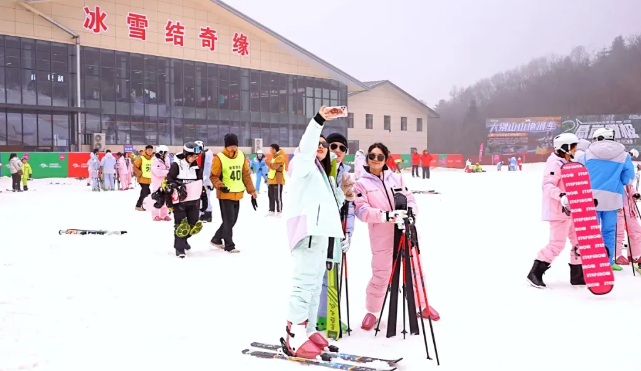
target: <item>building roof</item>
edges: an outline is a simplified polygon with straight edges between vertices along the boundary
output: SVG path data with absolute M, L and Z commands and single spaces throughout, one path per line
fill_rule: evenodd
M 253 26 L 267 33 L 275 38 L 280 42 L 278 46 L 305 61 L 314 67 L 325 73 L 333 79 L 343 83 L 348 86 L 348 91 L 368 90 L 369 87 L 357 79 L 317 56 L 289 40 L 272 30 L 220 0 L 209 0 L 238 17 L 249 23 Z
M 388 80 L 380 80 L 376 81 L 368 81 L 363 83 L 368 86 L 369 90 L 370 90 L 383 85 L 388 84 L 392 86 L 411 99 L 420 105 L 428 109 L 432 116 L 429 117 L 436 118 L 440 118 L 440 115 L 426 104 L 423 101 L 419 100 L 395 84 Z M 357 91 L 355 92 L 351 92 L 347 95 L 350 97 L 365 91 Z

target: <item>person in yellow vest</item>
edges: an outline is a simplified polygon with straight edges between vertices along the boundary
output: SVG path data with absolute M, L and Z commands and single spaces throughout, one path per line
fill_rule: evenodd
M 136 210 L 140 211 L 144 211 L 146 210 L 142 207 L 144 199 L 150 194 L 151 175 L 151 171 L 153 156 L 153 145 L 147 145 L 144 152 L 135 160 L 133 168 L 137 180 L 141 187 L 140 195 L 136 205 Z
M 278 144 L 271 144 L 271 148 L 270 150 L 273 157 L 268 163 L 269 171 L 267 176 L 268 184 L 269 210 L 268 216 L 273 216 L 275 215 L 279 217 L 282 213 L 282 194 L 283 186 L 285 183 L 284 173 L 285 169 L 285 153 L 279 148 Z
M 257 205 L 256 201 L 257 195 L 251 177 L 248 164 L 245 159 L 245 154 L 238 149 L 238 138 L 234 133 L 225 134 L 224 141 L 224 149 L 214 157 L 211 170 L 210 179 L 216 190 L 216 195 L 219 201 L 222 223 L 211 240 L 211 244 L 230 253 L 240 252 L 235 246 L 233 239 L 233 228 L 236 223 L 238 217 L 240 205 L 240 201 L 243 197 L 244 190 L 253 197 L 252 204 L 256 210 Z
M 22 157 L 22 164 L 23 162 L 22 169 L 22 176 L 23 190 L 26 191 L 28 190 L 27 182 L 32 176 L 32 169 L 28 161 L 27 157 Z

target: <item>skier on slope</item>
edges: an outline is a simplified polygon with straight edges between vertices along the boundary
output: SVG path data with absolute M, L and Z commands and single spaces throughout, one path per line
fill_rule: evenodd
M 638 209 L 635 202 L 641 198 L 641 196 L 631 183 L 624 187 L 624 207 L 618 211 L 617 215 L 616 238 L 615 257 L 616 255 L 615 265 L 612 266 L 613 270 L 622 270 L 621 265 L 630 265 L 628 257 L 622 255 L 622 244 L 626 243 L 624 232 L 628 231 L 629 244 L 628 248 L 631 249 L 633 261 L 633 263 L 641 263 L 641 225 L 638 220 L 639 216 Z M 628 152 L 632 158 L 638 157 L 639 153 L 635 148 Z
M 585 152 L 590 144 L 589 140 L 584 139 L 580 139 L 578 143 L 576 152 L 574 156 L 574 162 L 579 162 L 585 165 Z
M 294 260 L 294 269 L 292 289 L 289 301 L 286 336 L 283 340 L 283 351 L 294 356 L 312 359 L 319 355 L 328 344 L 327 340 L 314 329 L 328 254 L 329 244 L 333 241 L 333 262 L 340 262 L 341 242 L 344 237 L 340 220 L 339 209 L 345 198 L 353 200 L 353 194 L 349 190 L 346 196 L 341 188 L 337 188 L 331 176 L 331 160 L 326 139 L 321 134 L 325 121 L 335 119 L 336 115 L 323 105 L 317 114 L 309 123 L 291 162 L 288 172 L 289 183 L 287 197 L 291 199 L 285 211 L 288 232 L 289 244 Z
M 105 190 L 115 191 L 115 178 L 114 180 L 116 169 L 115 171 L 116 165 L 116 160 L 108 148 L 105 155 L 100 163 L 101 168 L 104 175 L 105 186 Z
M 91 180 L 92 187 L 92 191 L 100 191 L 99 181 L 98 176 L 100 165 L 98 153 L 98 149 L 94 149 L 90 154 L 90 158 L 88 162 L 88 168 L 89 176 Z
M 395 223 L 407 215 L 407 210 L 396 210 L 394 197 L 388 190 L 392 188 L 400 188 L 415 216 L 418 216 L 418 208 L 412 192 L 408 191 L 401 176 L 389 170 L 386 164 L 389 153 L 388 147 L 381 143 L 375 143 L 369 147 L 367 161 L 366 172 L 361 179 L 357 181 L 354 187 L 355 199 L 355 215 L 363 222 L 368 223 L 370 244 L 372 252 L 372 275 L 366 291 L 366 308 L 367 312 L 362 322 L 361 328 L 368 331 L 374 327 L 382 307 L 393 265 L 393 256 L 395 247 Z M 429 307 L 422 311 L 422 317 L 427 318 L 431 315 L 433 320 L 437 321 L 441 318 L 433 308 Z M 421 307 L 425 307 L 425 298 L 421 297 Z M 418 259 L 417 254 L 413 258 Z M 418 286 L 415 290 L 419 290 Z
M 623 144 L 614 141 L 615 131 L 610 128 L 600 128 L 593 133 L 594 142 L 587 148 L 585 157 L 586 161 L 585 165 L 588 170 L 594 198 L 598 201 L 596 207 L 598 219 L 601 225 L 601 234 L 609 255 L 610 264 L 614 266 L 615 250 L 615 239 L 618 210 L 623 207 L 624 186 L 629 184 L 634 178 L 634 167 L 630 157 Z
M 200 199 L 203 188 L 203 183 L 202 172 L 197 162 L 198 155 L 201 151 L 201 147 L 195 143 L 189 142 L 184 144 L 183 149 L 183 153 L 175 156 L 174 163 L 171 165 L 167 174 L 167 187 L 171 193 L 171 197 L 174 213 L 174 246 L 177 257 L 184 258 L 187 250 L 191 248 L 188 242 L 188 239 L 202 230 L 202 223 L 199 219 L 199 213 Z
M 267 173 L 266 157 L 265 157 L 263 152 L 260 148 L 256 153 L 256 157 L 251 161 L 251 168 L 256 175 L 255 188 L 257 193 L 260 193 L 260 186 L 262 182 L 266 179 Z
M 151 184 L 150 189 L 151 195 L 147 197 L 145 203 L 146 209 L 151 209 L 152 216 L 154 221 L 171 221 L 171 218 L 168 214 L 168 209 L 167 205 L 161 202 L 162 206 L 159 208 L 154 207 L 151 198 L 155 192 L 159 191 L 170 169 L 170 163 L 168 157 L 168 147 L 164 145 L 158 145 L 155 155 L 152 161 L 151 170 Z
M 561 166 L 572 161 L 579 141 L 575 134 L 569 133 L 562 133 L 554 138 L 553 143 L 555 152 L 550 155 L 546 163 L 542 184 L 542 220 L 550 222 L 550 233 L 548 245 L 539 251 L 538 255 L 527 277 L 531 285 L 537 288 L 542 288 L 546 287 L 542 277 L 552 262 L 561 252 L 565 248 L 566 240 L 569 238 L 572 245 L 570 263 L 570 284 L 575 285 L 585 285 L 580 255 L 578 249 L 578 241 L 570 211 L 570 206 L 561 177 Z
M 201 196 L 201 209 L 200 207 L 201 214 L 199 219 L 204 223 L 212 223 L 212 205 L 211 192 L 214 188 L 210 178 L 212 165 L 214 156 L 213 152 L 209 149 L 205 149 L 203 141 L 197 141 L 195 142 L 201 149 L 201 153 L 200 153 L 197 161 L 201 171 L 207 201 L 206 204 Z
M 366 164 L 366 157 L 363 150 L 359 149 L 355 156 L 354 163 L 354 169 L 355 179 L 358 180 L 364 173 L 364 168 L 363 168 Z

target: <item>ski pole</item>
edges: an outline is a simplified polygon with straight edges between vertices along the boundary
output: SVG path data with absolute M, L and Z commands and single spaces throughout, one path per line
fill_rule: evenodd
M 343 266 L 345 274 L 344 276 L 345 280 L 345 292 L 347 315 L 347 332 L 349 336 L 351 336 L 350 315 L 349 297 L 348 284 L 348 279 L 347 264 L 346 253 L 343 253 Z
M 418 314 L 421 319 L 421 323 L 424 340 L 425 348 L 427 356 L 427 359 L 432 359 L 429 354 L 429 350 L 426 337 L 425 322 L 422 313 L 423 310 L 421 305 L 420 296 L 420 292 L 418 288 L 418 279 L 417 279 L 415 263 L 412 255 L 411 254 L 410 259 L 414 282 L 414 285 L 416 289 L 416 299 L 418 306 L 419 310 Z M 429 313 L 429 307 L 427 304 L 427 297 L 425 297 L 426 308 Z M 430 312 L 429 320 L 431 325 L 431 314 Z M 438 353 L 437 356 L 437 364 L 441 365 L 438 360 Z M 432 337 L 433 335 L 433 329 L 432 331 Z M 411 252 L 411 246 L 410 249 Z M 418 253 L 417 256 L 418 259 Z
M 636 271 L 634 268 L 634 264 L 631 251 L 631 245 L 629 233 L 625 208 L 623 208 L 623 212 L 625 225 L 628 243 L 628 256 L 633 273 L 633 276 L 636 276 Z
M 404 239 L 400 239 L 397 251 L 397 253 L 390 276 L 389 280 L 388 285 L 384 299 L 383 305 L 382 305 L 377 324 L 375 331 L 375 337 L 377 334 L 380 330 L 380 324 L 382 316 L 383 311 L 388 297 L 391 290 L 392 282 L 399 258 L 399 254 L 404 243 Z

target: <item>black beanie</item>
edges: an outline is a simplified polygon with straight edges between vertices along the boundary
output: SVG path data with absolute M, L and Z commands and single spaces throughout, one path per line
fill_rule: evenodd
M 326 139 L 327 143 L 331 144 L 332 143 L 337 142 L 341 143 L 347 147 L 348 147 L 347 139 L 341 134 L 339 133 L 333 133 L 326 137 Z
M 235 134 L 231 133 L 227 134 L 226 134 L 224 138 L 224 145 L 225 147 L 232 146 L 238 146 L 238 138 Z

